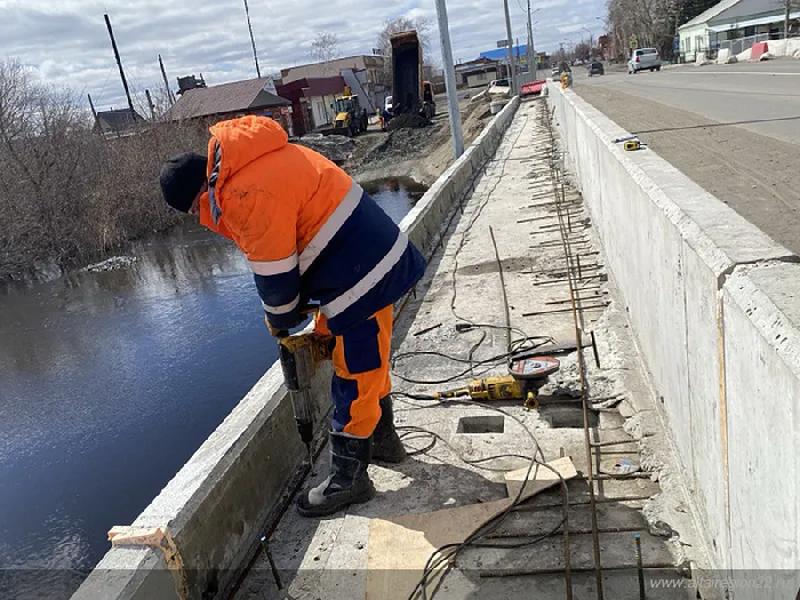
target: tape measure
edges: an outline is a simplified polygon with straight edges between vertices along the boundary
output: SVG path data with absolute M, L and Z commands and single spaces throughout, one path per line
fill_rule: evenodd
M 631 135 L 614 139 L 611 143 L 623 143 L 623 147 L 625 151 L 634 151 L 648 147 L 641 142 L 635 134 Z
M 625 141 L 623 147 L 625 151 L 635 151 L 641 149 L 642 145 L 638 139 L 629 140 Z

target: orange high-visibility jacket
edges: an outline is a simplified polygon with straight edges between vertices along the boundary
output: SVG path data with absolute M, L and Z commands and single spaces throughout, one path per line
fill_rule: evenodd
M 402 297 L 424 273 L 424 258 L 387 215 L 343 170 L 313 150 L 289 143 L 286 133 L 274 120 L 265 117 L 247 116 L 215 124 L 210 129 L 208 178 L 209 192 L 200 204 L 200 220 L 203 225 L 233 240 L 247 257 L 269 321 L 276 328 L 293 327 L 303 320 L 298 308 L 310 302 L 319 302 L 332 333 L 337 334 Z

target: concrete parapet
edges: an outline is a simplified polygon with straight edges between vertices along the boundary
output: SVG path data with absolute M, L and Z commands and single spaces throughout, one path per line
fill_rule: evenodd
M 169 531 L 182 557 L 186 587 L 190 598 L 211 598 L 226 597 L 255 551 L 264 528 L 278 517 L 293 484 L 300 477 L 305 450 L 299 439 L 279 364 L 275 363 L 135 521 L 132 525 L 139 527 L 160 527 Z M 514 98 L 486 127 L 461 157 L 447 169 L 402 221 L 400 227 L 428 256 L 432 253 L 460 201 L 469 191 L 486 162 L 492 157 L 519 104 L 519 98 Z M 74 595 L 74 600 L 140 600 L 178 598 L 174 576 L 167 568 L 161 551 L 146 547 L 112 547 Z M 326 365 L 315 374 L 315 396 L 318 422 L 323 430 L 327 430 L 326 416 L 329 409 L 330 366 Z
M 782 488 L 778 484 L 783 475 L 770 448 L 777 440 L 742 434 L 756 421 L 768 428 L 772 419 L 784 419 L 776 428 L 788 427 L 800 389 L 800 370 L 786 369 L 787 358 L 800 356 L 800 319 L 777 320 L 773 315 L 791 308 L 790 298 L 800 298 L 799 269 L 792 254 L 650 150 L 626 152 L 612 140 L 629 134 L 574 93 L 551 84 L 548 100 L 554 107 L 565 157 L 593 217 L 612 274 L 622 292 L 637 340 L 685 472 L 685 481 L 694 498 L 698 524 L 707 539 L 709 553 L 719 568 L 786 568 L 795 557 L 788 554 L 777 555 L 763 534 L 766 519 L 774 519 L 773 526 L 793 532 L 787 546 L 800 542 L 796 478 L 789 474 Z M 754 486 L 745 479 L 745 465 L 754 464 L 750 455 L 758 456 L 756 464 L 768 466 L 762 486 Z M 740 306 L 747 299 L 760 298 L 760 312 L 774 318 L 761 322 Z M 764 294 L 748 296 L 743 287 L 730 287 L 743 278 Z M 797 455 L 794 430 L 779 441 Z M 769 410 L 760 412 L 761 402 L 770 402 Z M 767 505 L 773 509 L 766 515 L 758 507 Z
M 727 280 L 722 291 L 722 308 L 728 425 L 729 475 L 730 564 L 732 569 L 783 569 L 795 571 L 800 560 L 800 426 L 800 275 L 800 265 L 767 262 L 749 267 L 738 268 Z M 793 597 L 797 590 L 796 586 L 791 593 L 781 597 Z

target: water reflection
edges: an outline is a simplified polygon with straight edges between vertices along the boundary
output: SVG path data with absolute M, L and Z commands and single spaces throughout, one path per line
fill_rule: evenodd
M 388 178 L 364 182 L 361 185 L 396 223 L 399 223 L 402 219 L 427 190 L 427 187 L 407 177 L 391 177 Z
M 4 483 L 0 518 L 0 567 L 90 569 L 108 548 L 105 533 L 112 525 L 130 523 L 203 441 L 275 359 L 275 344 L 262 326 L 260 303 L 244 259 L 231 244 L 196 227 L 188 226 L 138 245 L 131 253 L 139 258 L 129 269 L 105 273 L 78 273 L 52 282 L 5 287 L 0 297 L 0 479 Z

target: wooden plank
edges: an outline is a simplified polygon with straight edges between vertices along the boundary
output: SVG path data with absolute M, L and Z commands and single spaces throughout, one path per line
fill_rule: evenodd
M 482 524 L 508 507 L 516 496 L 527 472 L 525 468 L 506 474 L 506 483 L 508 491 L 515 490 L 509 498 L 478 504 L 468 505 L 426 513 L 408 514 L 382 519 L 373 519 L 369 525 L 368 564 L 366 591 L 366 600 L 407 600 L 422 575 L 427 561 L 438 547 L 462 542 Z M 542 466 L 532 469 L 523 497 L 527 498 L 557 484 L 560 478 L 552 471 Z M 568 456 L 548 464 L 566 479 L 576 476 L 575 468 Z
M 577 476 L 577 472 L 572 461 L 568 456 L 547 463 L 550 468 L 539 465 L 534 466 L 526 484 L 522 499 L 526 499 L 558 483 L 561 478 L 568 480 Z M 506 473 L 504 477 L 509 498 L 516 498 L 522 485 L 529 467 L 525 467 L 514 471 Z

